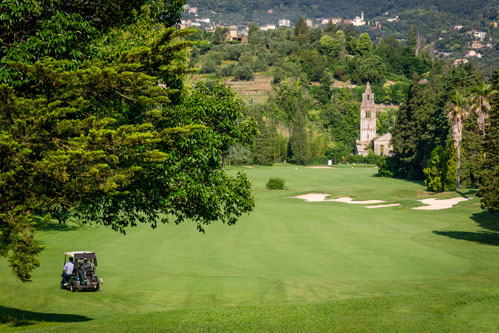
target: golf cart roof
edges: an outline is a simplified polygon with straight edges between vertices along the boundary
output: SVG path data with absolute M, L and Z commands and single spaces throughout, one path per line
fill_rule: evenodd
M 94 265 L 97 266 L 97 259 L 95 253 L 90 251 L 71 251 L 69 252 L 64 252 L 65 256 L 73 257 L 76 261 L 83 259 L 89 260 L 93 260 Z
M 68 256 L 73 257 L 76 255 L 81 256 L 79 255 L 83 256 L 86 255 L 86 254 L 95 256 L 95 253 L 90 251 L 73 251 L 69 252 L 65 252 L 64 254 Z
M 65 252 L 65 255 L 69 256 L 74 258 L 74 260 L 79 260 L 84 259 L 89 260 L 93 260 L 94 264 L 97 265 L 97 259 L 95 253 L 90 251 L 73 251 L 71 252 Z

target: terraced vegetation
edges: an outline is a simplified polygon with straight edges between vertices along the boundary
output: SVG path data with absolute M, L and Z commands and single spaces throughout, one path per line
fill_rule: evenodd
M 34 272 L 32 283 L 23 284 L 15 279 L 4 259 L 0 259 L 0 330 L 59 331 L 254 331 L 381 331 L 386 332 L 421 331 L 493 332 L 499 330 L 497 311 L 499 303 L 499 217 L 482 211 L 474 191 L 433 194 L 425 191 L 422 183 L 376 177 L 374 167 L 339 166 L 334 169 L 315 169 L 285 165 L 271 167 L 243 168 L 252 180 L 258 202 L 254 213 L 241 219 L 235 226 L 211 225 L 203 235 L 197 232 L 194 224 L 161 225 L 155 231 L 144 225 L 131 230 L 124 236 L 104 228 L 52 224 L 40 229 L 37 234 L 47 247 L 41 256 L 42 266 Z M 94 250 L 99 258 L 98 275 L 105 280 L 100 292 L 72 293 L 58 288 L 64 252 L 70 250 Z M 401 203 L 398 207 L 371 209 L 339 202 L 309 202 L 291 197 L 313 192 L 329 194 L 333 197 L 348 196 L 358 200 L 383 200 L 387 203 Z M 462 195 L 474 198 L 448 209 L 436 211 L 418 211 L 410 208 L 422 205 L 418 200 L 426 198 L 450 198 Z M 271 176 L 285 179 L 286 190 L 270 191 L 265 189 L 265 184 Z

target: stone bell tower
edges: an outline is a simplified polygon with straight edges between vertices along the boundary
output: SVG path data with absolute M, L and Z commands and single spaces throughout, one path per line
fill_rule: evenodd
M 364 156 L 368 154 L 368 149 L 371 143 L 376 137 L 376 105 L 374 99 L 374 95 L 371 90 L 369 81 L 365 91 L 362 96 L 362 102 L 360 110 L 360 140 L 357 140 L 356 145 L 356 153 Z

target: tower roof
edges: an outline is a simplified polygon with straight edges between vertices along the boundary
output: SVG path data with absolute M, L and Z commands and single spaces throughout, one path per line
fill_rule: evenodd
M 366 86 L 365 93 L 367 93 L 371 94 L 372 92 L 371 90 L 369 81 L 368 81 Z

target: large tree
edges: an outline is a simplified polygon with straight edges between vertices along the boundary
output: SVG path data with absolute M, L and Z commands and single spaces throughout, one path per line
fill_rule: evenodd
M 482 208 L 486 209 L 492 212 L 499 212 L 499 94 L 495 93 L 492 96 L 490 100 L 491 107 L 488 119 L 486 123 L 486 133 L 484 141 L 484 150 L 486 154 L 482 174 L 480 188 L 481 204 Z M 499 91 L 499 71 L 496 71 L 492 77 L 492 87 L 497 91 Z
M 457 178 L 456 189 L 459 189 L 460 185 L 461 147 L 463 124 L 464 120 L 469 116 L 469 107 L 467 99 L 464 95 L 457 91 L 453 95 L 451 95 L 447 106 L 446 112 L 447 116 L 451 123 L 452 134 L 457 155 Z
M 394 126 L 390 131 L 392 134 L 392 142 L 394 149 L 394 153 L 390 160 L 390 164 L 393 168 L 393 176 L 414 179 L 424 179 L 423 170 L 426 166 L 426 162 L 430 156 L 434 148 L 438 145 L 444 146 L 447 140 L 449 130 L 448 121 L 445 116 L 444 111 L 444 93 L 441 81 L 437 76 L 431 76 L 427 83 L 421 82 L 418 77 L 415 77 L 410 89 L 407 102 L 402 104 L 398 113 Z
M 55 218 L 62 222 L 72 220 L 82 223 L 98 223 L 124 233 L 127 227 L 144 222 L 156 227 L 158 222 L 193 220 L 201 232 L 204 225 L 217 220 L 233 225 L 241 214 L 251 211 L 254 205 L 249 181 L 244 174 L 229 176 L 222 169 L 221 156 L 231 145 L 250 142 L 255 126 L 251 121 L 241 121 L 242 104 L 225 85 L 215 85 L 211 91 L 202 85 L 189 90 L 182 87 L 182 75 L 188 71 L 187 48 L 190 44 L 181 39 L 187 33 L 170 27 L 177 22 L 183 1 L 36 1 L 19 1 L 7 0 L 0 4 L 0 213 L 0 255 L 8 259 L 13 270 L 20 280 L 29 281 L 32 270 L 40 264 L 36 256 L 42 249 L 33 232 L 37 224 L 46 223 Z
M 303 101 L 302 94 L 298 95 L 298 100 L 297 109 L 295 113 L 292 129 L 292 132 L 289 140 L 290 150 L 290 158 L 294 163 L 304 165 L 308 164 L 309 156 L 308 138 L 307 133 L 306 124 L 307 126 L 306 110 Z
M 477 117 L 477 123 L 480 130 L 482 138 L 486 137 L 485 136 L 485 121 L 488 116 L 488 113 L 490 109 L 490 98 L 491 100 L 493 90 L 491 85 L 484 82 L 481 82 L 480 84 L 472 88 L 471 96 L 471 109 L 476 113 Z

